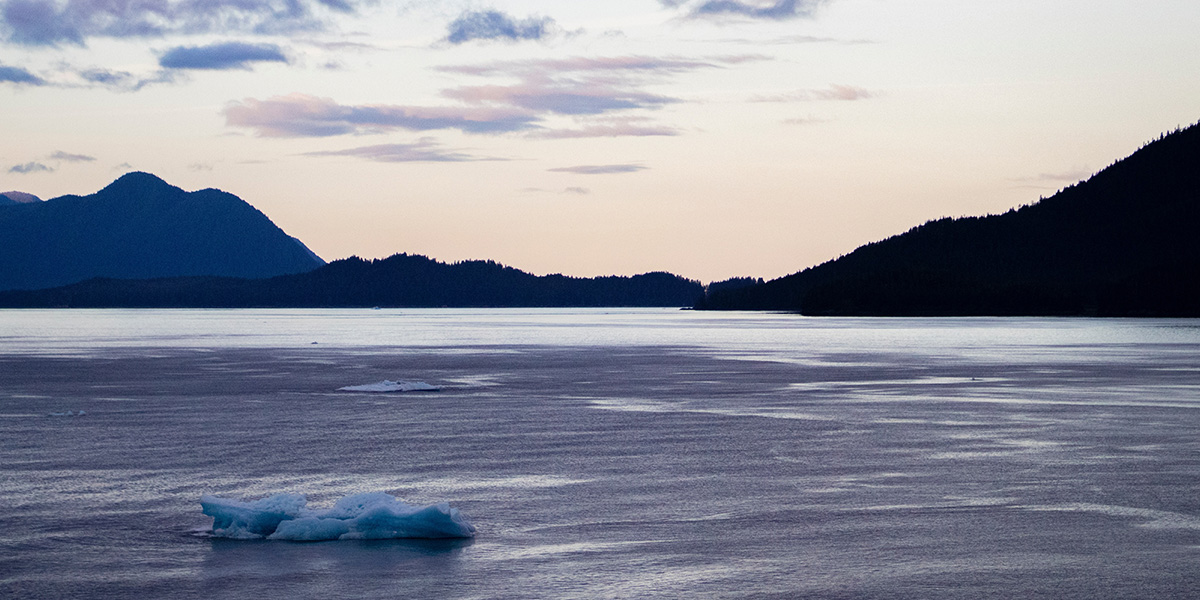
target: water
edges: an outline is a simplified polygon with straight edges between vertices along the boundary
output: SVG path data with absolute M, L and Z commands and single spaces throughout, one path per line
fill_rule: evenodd
M 1194 596 L 1200 577 L 1200 322 L 1187 320 L 962 319 L 812 319 L 783 315 L 641 310 L 0 311 L 0 598 L 236 597 L 493 598 L 1137 598 Z M 365 491 L 384 491 L 416 505 L 448 500 L 480 529 L 474 540 L 291 543 L 210 539 L 194 534 L 212 522 L 199 512 L 202 493 L 253 499 L 281 492 L 305 493 L 316 506 Z M 339 387 L 389 380 L 423 381 L 443 387 L 438 393 L 380 394 L 338 392 Z

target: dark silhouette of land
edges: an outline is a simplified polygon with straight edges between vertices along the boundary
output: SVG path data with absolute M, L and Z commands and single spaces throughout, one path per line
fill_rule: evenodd
M 54 289 L 0 292 L 0 307 L 374 307 L 604 307 L 637 306 L 685 307 L 693 305 L 703 294 L 702 284 L 667 273 L 650 273 L 629 277 L 574 278 L 561 275 L 537 276 L 489 261 L 471 261 L 447 264 L 421 256 L 398 254 L 385 259 L 365 260 L 351 256 L 306 273 L 258 279 L 205 277 L 140 280 L 95 279 Z
M 1200 316 L 1200 124 L 1166 134 L 1088 179 L 1039 202 L 995 216 L 936 219 L 900 235 L 866 245 L 837 259 L 764 284 L 711 290 L 696 308 L 791 311 L 809 315 L 913 316 L 974 315 Z
M 87 196 L 64 196 L 41 202 L 27 194 L 5 193 L 6 203 L 0 204 L 0 290 L 48 288 L 99 277 L 134 279 L 181 276 L 265 277 L 309 271 L 325 263 L 298 240 L 287 235 L 258 210 L 232 194 L 213 189 L 185 192 L 148 173 L 128 173 L 97 193 Z

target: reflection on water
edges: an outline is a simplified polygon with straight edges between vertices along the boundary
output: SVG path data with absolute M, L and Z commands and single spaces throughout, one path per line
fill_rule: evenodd
M 1195 548 L 1200 547 L 1200 328 L 1182 321 L 1054 319 L 811 319 L 782 315 L 700 313 L 656 310 L 432 311 L 0 311 L 0 597 L 27 598 L 622 598 L 1079 598 L 1187 597 L 1200 587 Z M 208 540 L 187 533 L 209 523 L 197 503 L 202 494 L 254 499 L 281 493 L 306 493 L 315 505 L 363 491 L 384 491 L 412 504 L 452 503 L 480 529 L 475 540 L 290 542 Z M 344 386 L 384 380 L 422 380 L 443 388 L 436 394 L 357 394 L 336 391 Z

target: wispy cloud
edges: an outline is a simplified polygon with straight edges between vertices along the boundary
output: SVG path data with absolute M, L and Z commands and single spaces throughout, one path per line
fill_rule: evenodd
M 33 73 L 23 68 L 0 65 L 0 83 L 40 86 L 63 89 L 100 88 L 123 92 L 137 91 L 151 84 L 176 82 L 178 78 L 172 71 L 160 70 L 148 74 L 138 75 L 124 71 L 117 71 L 94 67 L 82 68 L 61 62 L 56 68 L 39 73 Z
M 444 96 L 477 105 L 487 104 L 519 107 L 534 112 L 567 115 L 594 115 L 617 111 L 644 108 L 653 108 L 680 101 L 676 98 L 654 94 L 625 85 L 590 81 L 558 81 L 541 79 L 524 81 L 518 84 L 508 85 L 469 86 L 443 91 Z
M 466 162 L 504 159 L 474 156 L 460 151 L 446 150 L 431 138 L 422 138 L 416 142 L 409 144 L 387 144 L 367 146 L 335 151 L 307 152 L 303 155 L 314 157 L 347 156 L 382 162 Z
M 87 87 L 99 87 L 120 92 L 134 92 L 155 84 L 168 84 L 175 83 L 180 80 L 176 73 L 168 70 L 160 70 L 139 75 L 125 71 L 118 71 L 94 67 L 85 69 L 78 69 L 68 72 L 68 76 L 73 75 L 82 80 Z M 62 87 L 79 87 L 75 84 L 69 83 Z
M 96 158 L 88 155 L 68 153 L 61 151 L 56 151 L 49 155 L 49 159 L 70 162 L 94 162 Z
M 875 98 L 878 94 L 864 88 L 848 85 L 834 84 L 824 89 L 807 89 L 769 95 L 761 95 L 750 98 L 750 102 L 796 102 L 819 101 L 853 101 Z
M 478 40 L 487 41 L 503 41 L 512 42 L 525 40 L 540 41 L 550 37 L 557 29 L 555 21 L 548 17 L 529 17 L 521 20 L 502 12 L 494 10 L 466 11 L 449 24 L 446 41 L 456 45 Z
M 254 44 L 239 42 L 227 42 L 200 46 L 182 46 L 169 49 L 159 57 L 159 66 L 169 69 L 194 69 L 213 70 L 248 69 L 251 63 L 260 62 L 281 62 L 287 64 L 289 60 L 280 47 L 273 44 Z
M 644 166 L 639 164 L 612 164 L 610 165 L 584 165 L 553 168 L 547 170 L 551 172 L 563 172 L 577 174 L 593 175 L 612 174 L 630 173 L 648 169 Z
M 732 56 L 698 59 L 629 56 L 604 58 L 579 58 L 498 62 L 476 65 L 442 67 L 441 71 L 488 77 L 517 78 L 517 83 L 462 86 L 441 91 L 443 96 L 460 104 L 445 106 L 419 106 L 388 104 L 342 105 L 332 99 L 301 94 L 274 97 L 263 100 L 249 98 L 229 104 L 223 111 L 228 126 L 250 129 L 262 137 L 323 137 L 351 134 L 371 134 L 395 130 L 424 131 L 454 129 L 473 134 L 497 134 L 519 132 L 542 139 L 559 138 L 678 135 L 679 129 L 644 122 L 644 118 L 628 111 L 656 109 L 682 100 L 647 91 L 644 87 L 680 72 L 720 67 L 763 58 L 759 56 Z M 557 130 L 547 127 L 544 120 L 552 116 L 575 117 L 580 127 Z
M 35 46 L 84 45 L 89 38 L 136 38 L 159 37 L 169 34 L 195 34 L 240 32 L 269 34 L 327 29 L 332 14 L 354 12 L 358 1 L 342 0 L 67 0 L 7 0 L 0 3 L 0 25 L 7 33 L 7 41 L 17 44 Z
M 42 172 L 54 172 L 53 168 L 42 163 L 35 161 L 13 166 L 7 170 L 9 174 L 28 174 Z
M 698 18 L 703 17 L 714 18 L 731 17 L 747 19 L 780 21 L 801 18 L 810 18 L 826 0 L 702 0 L 693 2 L 688 0 L 659 0 L 663 5 L 673 8 L 683 7 L 689 17 Z
M 672 136 L 680 135 L 681 131 L 677 128 L 650 123 L 649 119 L 635 117 L 621 118 L 592 118 L 585 124 L 577 128 L 543 129 L 530 132 L 529 137 L 540 139 L 573 139 L 578 138 Z
M 785 119 L 782 123 L 789 125 L 810 125 L 828 122 L 828 120 L 809 116 L 807 117 L 800 117 Z
M 758 46 L 781 45 L 822 44 L 858 45 L 877 43 L 868 39 L 846 39 L 820 36 L 804 35 L 789 35 L 776 37 L 758 38 L 731 38 L 696 40 L 690 41 L 698 41 L 733 44 L 742 44 Z
M 1017 187 L 1024 187 L 1041 188 L 1068 183 L 1073 183 L 1087 179 L 1093 175 L 1093 172 L 1085 166 L 1081 167 L 1074 167 L 1068 170 L 1060 172 L 1043 172 L 1033 176 L 1011 178 L 1010 181 L 1027 185 Z
M 548 193 L 570 195 L 587 195 L 591 193 L 591 189 L 582 187 L 572 186 L 557 190 L 532 187 L 523 189 L 521 191 L 529 193 Z
M 376 133 L 399 129 L 418 131 L 454 129 L 472 133 L 500 133 L 530 129 L 537 118 L 527 111 L 501 108 L 477 107 L 425 107 L 394 105 L 341 105 L 331 99 L 299 94 L 293 94 L 264 100 L 248 99 L 230 104 L 223 111 L 227 125 L 252 129 L 261 137 L 323 137 L 348 134 Z
M 762 55 L 742 55 L 720 56 L 708 58 L 658 57 L 639 55 L 608 57 L 574 57 L 558 59 L 543 59 L 508 61 L 498 61 L 474 65 L 462 65 L 439 67 L 440 71 L 477 75 L 502 75 L 530 77 L 539 74 L 549 77 L 559 74 L 596 72 L 621 73 L 649 73 L 664 74 L 679 73 L 708 68 L 718 68 L 729 65 L 769 59 Z
M 529 136 L 547 139 L 560 138 L 678 135 L 677 128 L 642 123 L 629 111 L 652 110 L 683 101 L 677 98 L 648 91 L 648 85 L 664 83 L 673 75 L 704 69 L 715 69 L 754 60 L 764 60 L 762 56 L 739 55 L 706 58 L 658 57 L 641 56 L 589 57 L 495 62 L 491 63 L 442 67 L 442 71 L 489 77 L 517 78 L 517 83 L 465 86 L 444 90 L 442 95 L 473 105 L 518 108 L 540 115 L 563 115 L 575 117 L 582 126 L 568 129 L 541 129 L 530 131 Z M 624 117 L 624 121 L 613 121 L 613 117 Z
M 0 83 L 9 83 L 39 86 L 46 83 L 42 78 L 35 75 L 24 68 L 8 66 L 0 64 Z

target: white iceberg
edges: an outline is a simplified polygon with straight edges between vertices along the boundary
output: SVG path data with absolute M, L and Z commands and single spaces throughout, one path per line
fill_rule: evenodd
M 440 391 L 440 387 L 434 386 L 424 382 L 416 381 L 398 381 L 384 380 L 379 382 L 353 386 L 340 387 L 339 391 L 366 392 L 386 393 L 389 392 L 427 392 Z
M 409 505 L 387 493 L 373 492 L 344 497 L 328 510 L 308 509 L 305 496 L 298 494 L 280 494 L 254 501 L 241 501 L 206 495 L 200 497 L 203 513 L 214 518 L 210 536 L 226 538 L 306 541 L 420 538 L 429 539 L 474 537 L 476 529 L 461 512 L 445 503 L 422 506 Z

